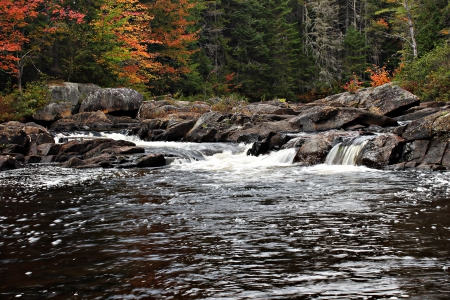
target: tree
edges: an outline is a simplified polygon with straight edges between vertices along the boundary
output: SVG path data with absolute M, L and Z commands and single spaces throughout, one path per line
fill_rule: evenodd
M 339 53 L 342 48 L 342 34 L 339 29 L 338 19 L 338 15 L 339 8 L 335 0 L 313 0 L 304 4 L 307 6 L 305 22 L 306 30 L 307 44 L 312 50 L 316 65 L 319 71 L 318 76 L 319 81 L 329 86 L 340 79 L 340 66 Z
M 148 4 L 147 8 L 148 14 L 152 14 L 152 19 L 150 23 L 150 27 L 148 45 L 148 51 L 154 58 L 157 63 L 156 77 L 149 86 L 154 90 L 160 92 L 166 91 L 184 75 L 192 72 L 189 67 L 192 56 L 198 49 L 194 46 L 198 39 L 198 31 L 194 26 L 196 20 L 192 18 L 191 12 L 197 5 L 199 1 L 177 0 L 156 0 Z
M 107 51 L 98 53 L 97 61 L 101 64 L 108 68 L 121 79 L 123 84 L 131 83 L 132 84 L 148 82 L 151 78 L 156 78 L 155 73 L 161 64 L 155 62 L 156 54 L 147 52 L 147 46 L 150 44 L 160 44 L 163 42 L 151 38 L 150 26 L 150 21 L 153 17 L 148 14 L 148 5 L 140 4 L 138 0 L 104 0 L 100 8 L 100 12 L 97 16 L 91 23 L 95 31 L 95 38 L 100 44 L 104 44 L 108 46 Z
M 18 0 L 14 1 L 0 0 L 0 26 L 2 29 L 0 32 L 0 69 L 16 78 L 18 83 L 18 89 L 22 91 L 22 78 L 25 65 L 28 63 L 34 64 L 32 55 L 40 50 L 44 42 L 53 34 L 58 30 L 59 23 L 65 21 L 73 21 L 79 24 L 83 21 L 84 15 L 75 11 L 64 5 L 64 1 L 54 1 L 50 2 L 42 0 Z

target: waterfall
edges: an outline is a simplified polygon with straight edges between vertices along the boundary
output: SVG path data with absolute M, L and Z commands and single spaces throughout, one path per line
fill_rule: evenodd
M 329 153 L 326 158 L 326 165 L 360 165 L 361 155 L 363 149 L 369 139 L 373 138 L 373 136 L 357 136 L 359 137 L 347 139 L 340 143 L 334 146 Z

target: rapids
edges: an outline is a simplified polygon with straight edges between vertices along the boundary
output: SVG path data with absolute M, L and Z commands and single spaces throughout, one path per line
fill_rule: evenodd
M 447 172 L 438 173 L 381 171 L 350 165 L 320 165 L 312 167 L 302 167 L 292 163 L 296 151 L 289 149 L 257 157 L 245 155 L 250 145 L 143 142 L 133 137 L 109 133 L 101 136 L 131 140 L 146 149 L 146 153 L 161 152 L 170 157 L 170 165 L 161 168 L 86 170 L 64 169 L 51 164 L 0 173 L 0 299 L 312 299 L 447 299 L 450 295 L 450 239 L 449 176 Z

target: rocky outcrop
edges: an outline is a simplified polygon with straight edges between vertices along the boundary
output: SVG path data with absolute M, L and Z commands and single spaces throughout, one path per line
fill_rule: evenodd
M 124 115 L 135 117 L 143 101 L 143 96 L 135 90 L 127 88 L 107 88 L 103 89 L 100 89 L 88 94 L 81 104 L 79 113 L 100 111 L 104 113 Z
M 55 122 L 50 126 L 50 129 L 56 131 L 86 130 L 104 130 L 109 129 L 113 127 L 113 121 L 108 118 L 103 112 L 99 111 L 95 112 L 89 112 L 81 113 L 67 117 L 66 117 Z
M 211 111 L 211 106 L 204 102 L 198 102 L 177 101 L 173 99 L 165 99 L 167 100 L 151 101 L 147 101 L 143 103 L 139 110 L 138 119 L 144 120 L 147 119 L 160 118 L 164 118 L 171 114 L 184 113 L 185 118 L 189 118 L 189 115 L 196 116 L 198 119 L 199 115 L 197 114 L 202 114 Z
M 83 84 L 77 83 L 66 82 L 59 84 L 53 84 L 48 86 L 50 90 L 52 98 L 52 102 L 57 103 L 62 103 L 66 102 L 72 104 L 72 113 L 77 113 L 80 104 L 88 94 L 94 91 L 101 89 L 99 86 L 92 84 Z
M 320 131 L 325 131 L 335 129 L 340 129 L 356 125 L 361 125 L 368 126 L 372 125 L 383 126 L 395 126 L 399 124 L 392 118 L 372 113 L 362 109 L 346 107 L 322 106 L 316 106 L 318 107 L 313 107 L 301 112 L 298 116 L 293 118 L 289 121 L 293 128 L 297 129 L 299 131 L 311 132 Z
M 68 116 L 72 115 L 72 111 L 73 107 L 72 103 L 68 102 L 61 102 L 59 103 L 51 103 L 47 105 L 43 108 L 39 110 L 35 111 L 37 112 L 32 116 L 33 119 L 37 121 L 52 122 Z
M 399 161 L 402 155 L 403 147 L 405 140 L 398 136 L 393 134 L 384 134 L 375 137 L 374 139 L 370 139 L 365 145 L 360 155 L 359 160 L 361 161 L 360 164 L 366 166 L 370 168 L 382 169 L 389 165 L 393 164 Z
M 437 138 L 449 140 L 450 138 L 450 111 L 441 111 L 443 112 L 438 112 L 420 119 L 414 121 L 410 123 L 406 126 L 402 135 L 403 138 L 409 141 L 415 140 L 426 139 L 430 139 Z
M 396 85 L 389 83 L 378 87 L 362 89 L 352 93 L 347 92 L 331 96 L 315 102 L 316 104 L 341 107 L 363 108 L 374 114 L 392 117 L 396 117 L 409 108 L 420 104 L 418 97 Z

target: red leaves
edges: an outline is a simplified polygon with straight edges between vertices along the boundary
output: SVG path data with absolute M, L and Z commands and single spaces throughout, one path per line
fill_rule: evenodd
M 41 35 L 41 33 L 52 33 L 56 31 L 58 27 L 54 26 L 54 21 L 72 20 L 78 23 L 83 22 L 84 15 L 71 9 L 63 6 L 63 1 L 58 2 L 41 0 L 0 0 L 0 69 L 1 69 L 17 77 L 21 76 L 18 64 L 24 59 L 24 55 L 20 53 L 31 40 L 34 35 Z M 52 24 L 48 23 L 42 23 L 36 24 L 34 23 L 40 15 L 45 16 L 48 11 L 52 12 Z M 22 33 L 27 32 L 27 36 Z M 27 30 L 22 29 L 27 27 Z

